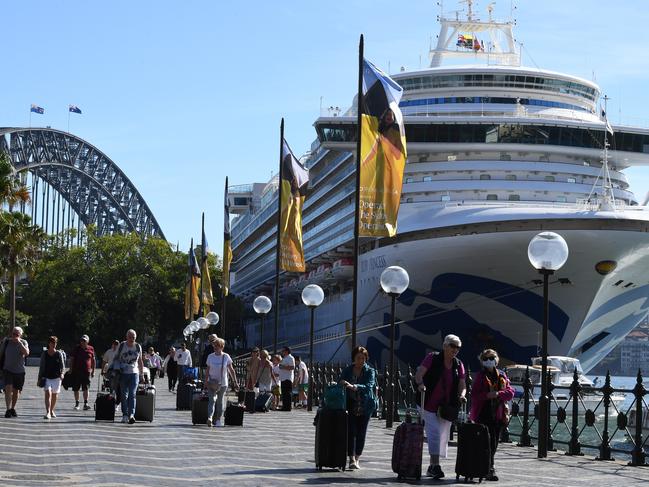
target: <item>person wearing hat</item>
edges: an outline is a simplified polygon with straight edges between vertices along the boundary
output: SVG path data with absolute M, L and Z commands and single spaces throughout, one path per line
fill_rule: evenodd
M 80 407 L 79 394 L 80 388 L 83 392 L 84 403 L 83 410 L 90 410 L 91 408 L 88 402 L 89 389 L 91 377 L 94 377 L 95 367 L 95 352 L 93 347 L 89 343 L 89 336 L 84 334 L 80 338 L 79 344 L 74 349 L 70 355 L 70 368 L 72 372 L 74 397 L 75 397 L 75 404 L 74 409 L 79 411 Z
M 261 364 L 260 354 L 260 350 L 258 347 L 254 347 L 251 352 L 251 356 L 247 363 L 246 374 L 245 389 L 249 391 L 254 390 L 255 387 L 257 387 L 258 374 Z

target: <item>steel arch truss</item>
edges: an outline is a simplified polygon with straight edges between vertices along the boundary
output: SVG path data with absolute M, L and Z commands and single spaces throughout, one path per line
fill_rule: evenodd
M 164 235 L 154 216 L 138 190 L 114 162 L 98 149 L 85 141 L 68 133 L 52 129 L 8 128 L 0 128 L 0 150 L 8 153 L 16 171 L 29 171 L 36 177 L 46 182 L 66 200 L 79 217 L 85 226 L 94 224 L 98 235 L 121 233 L 136 232 L 142 236 L 156 236 L 164 239 Z

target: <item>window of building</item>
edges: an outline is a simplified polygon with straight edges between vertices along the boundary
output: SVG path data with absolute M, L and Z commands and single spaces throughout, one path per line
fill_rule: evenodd
M 409 177 L 405 179 L 405 184 L 411 183 L 413 182 L 413 178 Z
M 544 179 L 546 182 L 553 182 L 555 181 L 555 177 L 553 176 L 545 176 Z
M 428 182 L 432 181 L 432 177 L 430 176 L 424 176 L 422 180 L 424 182 Z
M 509 201 L 520 201 L 520 195 L 516 194 L 510 194 L 508 198 Z
M 490 180 L 491 178 L 492 177 L 488 174 L 481 174 L 479 177 L 480 180 Z
M 563 203 L 567 202 L 567 198 L 564 196 L 557 196 L 557 200 L 555 201 Z
M 498 200 L 498 195 L 496 194 L 487 194 L 486 199 L 487 200 Z
M 567 180 L 568 183 L 576 183 L 576 179 L 572 177 L 568 177 Z
M 441 201 L 450 201 L 451 199 L 450 195 L 442 195 L 441 197 Z
M 510 175 L 506 175 L 506 180 L 510 180 L 513 181 L 517 180 L 517 176 L 512 174 L 508 174 Z

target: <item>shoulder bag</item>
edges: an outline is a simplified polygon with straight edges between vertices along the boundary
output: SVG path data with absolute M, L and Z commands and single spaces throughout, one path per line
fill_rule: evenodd
M 225 355 L 226 354 L 222 353 L 221 370 L 221 378 L 217 379 L 210 376 L 208 376 L 205 384 L 206 388 L 212 392 L 217 392 L 221 387 L 222 382 L 224 382 L 223 378 L 224 374 L 224 367 Z
M 437 415 L 438 417 L 451 422 L 456 421 L 458 417 L 459 413 L 459 407 L 455 404 L 445 403 L 447 404 L 441 404 L 438 406 Z M 444 373 L 442 373 L 439 380 L 442 381 L 442 395 L 445 399 L 446 395 L 446 386 L 444 378 Z M 452 379 L 453 381 L 454 372 L 456 365 L 454 360 L 452 371 Z

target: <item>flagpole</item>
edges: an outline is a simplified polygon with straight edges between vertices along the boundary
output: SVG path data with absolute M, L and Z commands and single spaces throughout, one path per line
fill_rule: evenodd
M 227 275 L 222 275 L 221 289 L 222 301 L 221 317 L 222 323 L 222 338 L 225 339 L 226 335 L 226 287 L 229 283 L 229 264 L 228 269 Z M 228 257 L 226 250 L 225 233 L 224 234 L 224 248 L 223 257 L 222 272 L 224 272 L 225 262 Z M 228 198 L 228 178 L 226 175 L 225 185 L 225 189 L 224 198 Z M 229 220 L 229 212 L 224 212 L 224 218 Z M 224 229 L 228 228 L 227 224 L 228 222 L 224 221 Z M 226 283 L 226 279 L 228 280 Z
M 273 343 L 274 353 L 277 354 L 279 320 L 279 281 L 280 259 L 281 229 L 282 194 L 282 179 L 283 175 L 282 166 L 282 159 L 284 135 L 284 118 L 282 117 L 280 125 L 279 155 L 278 192 L 277 226 L 276 245 L 276 258 L 275 281 L 275 306 L 274 341 Z
M 193 288 L 193 270 L 190 264 L 188 267 L 189 271 L 190 287 L 190 297 L 189 302 L 190 306 L 189 307 L 190 311 L 189 322 L 192 323 L 194 315 L 193 304 L 193 293 L 192 295 Z M 191 238 L 190 243 L 190 247 L 189 252 L 193 252 L 193 238 Z M 191 262 L 191 255 L 188 255 L 189 262 Z
M 352 350 L 356 347 L 357 341 L 357 316 L 358 272 L 359 242 L 360 199 L 360 182 L 361 160 L 361 139 L 362 117 L 363 89 L 363 75 L 364 37 L 361 33 L 359 44 L 358 86 L 357 105 L 357 136 L 356 159 L 355 188 L 355 204 L 354 227 L 353 289 L 352 312 L 352 329 L 351 334 L 352 346 Z
M 69 108 L 68 113 L 68 118 L 67 131 L 69 135 L 70 132 L 70 115 L 71 113 Z
M 201 233 L 201 260 L 200 267 L 201 271 L 200 278 L 200 286 L 199 295 L 200 297 L 198 314 L 201 316 L 204 316 L 203 284 L 204 280 L 202 267 L 206 255 L 205 252 L 204 225 L 204 212 L 202 212 Z

